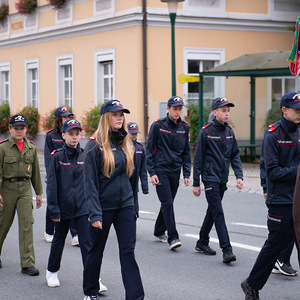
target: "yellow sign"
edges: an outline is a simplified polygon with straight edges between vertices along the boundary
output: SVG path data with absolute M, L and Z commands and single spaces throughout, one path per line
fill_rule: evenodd
M 186 82 L 199 82 L 199 76 L 187 76 L 183 74 L 182 74 L 180 75 L 179 76 L 179 82 L 182 84 Z

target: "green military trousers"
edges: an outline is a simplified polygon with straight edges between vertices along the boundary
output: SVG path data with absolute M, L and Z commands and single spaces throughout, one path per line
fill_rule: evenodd
M 2 247 L 5 239 L 13 222 L 16 210 L 18 215 L 19 235 L 19 244 L 21 267 L 22 268 L 30 267 L 35 265 L 35 256 L 33 244 L 33 225 L 34 221 L 33 214 L 33 206 L 31 184 L 29 179 L 24 181 L 18 182 L 3 181 L 0 193 L 3 199 L 3 205 L 0 209 L 0 255 L 1 257 Z

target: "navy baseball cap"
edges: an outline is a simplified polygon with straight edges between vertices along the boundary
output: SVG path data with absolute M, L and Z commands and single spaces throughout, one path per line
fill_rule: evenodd
M 133 134 L 136 133 L 140 133 L 139 128 L 137 124 L 133 122 L 129 122 L 127 125 L 128 132 Z
M 65 116 L 74 115 L 64 106 L 60 106 L 62 107 L 58 107 L 55 111 L 55 118 L 59 117 L 60 116 Z
M 184 106 L 184 103 L 182 98 L 178 96 L 175 96 L 171 97 L 168 101 L 167 106 L 180 106 L 178 105 Z
M 25 116 L 21 114 L 17 114 L 13 116 L 12 116 L 9 122 L 9 124 L 13 127 L 19 126 L 20 125 L 28 127 L 28 125 L 27 120 Z
M 234 107 L 235 105 L 233 103 L 229 102 L 227 98 L 221 97 L 220 98 L 216 98 L 213 102 L 212 109 L 214 110 L 220 107 L 227 106 Z
M 295 92 L 289 92 L 282 96 L 280 104 L 280 108 L 284 107 L 282 106 L 293 108 L 300 108 L 300 94 L 299 94 Z
M 111 112 L 122 111 L 125 113 L 129 114 L 131 112 L 128 109 L 124 108 L 121 102 L 117 100 L 110 100 L 106 102 L 101 106 L 100 115 L 100 116 L 107 112 Z
M 80 122 L 74 119 L 70 119 L 70 120 L 65 121 L 63 125 L 62 132 L 66 132 L 72 129 L 77 128 L 81 130 L 82 130 L 82 128 Z

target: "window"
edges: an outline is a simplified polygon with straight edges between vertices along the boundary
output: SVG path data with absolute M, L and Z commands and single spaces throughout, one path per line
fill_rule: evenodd
M 115 0 L 94 0 L 94 14 L 96 15 L 108 13 L 115 11 L 114 10 L 115 3 L 114 5 Z
M 274 77 L 269 79 L 270 92 L 269 94 L 268 109 L 270 109 L 276 104 L 277 106 L 280 102 L 282 95 L 289 92 L 300 92 L 300 78 L 296 77 Z
M 5 63 L 1 64 L 0 62 L 0 100 L 1 104 L 4 103 L 10 103 L 10 65 L 9 63 Z
M 73 107 L 73 57 L 72 55 L 70 56 L 59 56 L 58 59 L 58 102 L 59 106 L 66 106 L 74 108 Z
M 95 82 L 96 90 L 96 104 L 99 104 L 115 98 L 115 68 L 114 64 L 115 56 L 115 49 L 107 49 L 105 50 L 99 50 L 95 52 L 96 70 Z
M 188 48 L 184 48 L 184 74 L 188 76 L 199 76 L 199 72 L 206 71 L 224 62 L 224 50 L 204 49 Z M 217 97 L 224 96 L 225 88 L 225 80 L 221 77 L 205 77 L 204 80 L 203 90 L 204 108 L 210 108 L 213 100 Z M 184 91 L 184 97 L 189 103 L 193 103 L 197 104 L 199 97 L 199 82 L 186 82 L 183 89 Z
M 26 74 L 25 72 L 26 90 L 25 94 L 26 96 L 26 105 L 33 106 L 38 108 L 39 104 L 39 64 L 38 59 L 34 59 L 32 60 L 28 60 L 25 62 L 25 66 Z

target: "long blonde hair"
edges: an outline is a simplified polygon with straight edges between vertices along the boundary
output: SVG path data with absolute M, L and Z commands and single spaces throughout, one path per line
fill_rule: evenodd
M 100 147 L 103 151 L 103 155 L 102 172 L 106 177 L 110 178 L 115 169 L 115 161 L 111 146 L 109 132 L 111 131 L 110 120 L 112 116 L 112 112 L 107 112 L 100 117 L 100 121 L 97 129 L 95 133 L 96 140 Z M 130 141 L 127 134 L 122 141 L 121 146 L 126 157 L 126 173 L 129 177 L 132 175 L 134 168 L 134 152 L 133 145 Z M 126 126 L 125 115 L 122 127 L 125 131 Z

